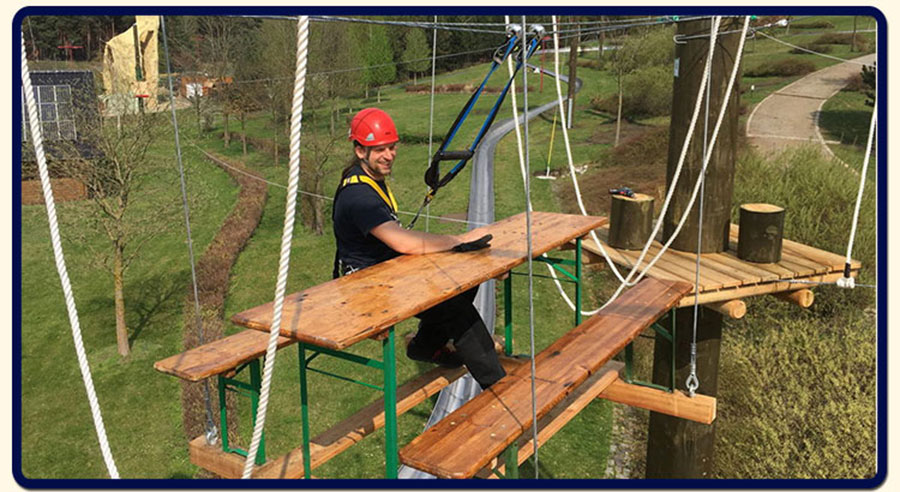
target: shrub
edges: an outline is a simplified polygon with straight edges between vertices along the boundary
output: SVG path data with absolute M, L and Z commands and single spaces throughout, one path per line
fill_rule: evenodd
M 827 33 L 823 34 L 816 39 L 812 44 L 819 45 L 852 45 L 855 50 L 864 51 L 869 50 L 869 42 L 861 33 L 857 33 L 854 41 L 854 37 L 852 33 L 836 33 Z
M 665 165 L 668 153 L 668 144 L 669 130 L 667 126 L 653 128 L 641 134 L 625 139 L 617 146 L 612 149 L 610 159 L 611 165 L 631 165 L 635 163 L 650 164 L 660 164 Z
M 667 66 L 656 66 L 637 70 L 625 77 L 625 90 L 623 106 L 623 112 L 631 117 L 662 116 L 670 113 L 673 87 L 672 81 L 671 68 Z
M 810 54 L 809 51 L 813 51 L 819 53 L 830 53 L 832 50 L 832 46 L 828 44 L 807 43 L 803 45 L 798 45 L 801 47 L 792 49 L 790 53 L 795 54 Z
M 828 21 L 822 20 L 814 21 L 794 23 L 790 24 L 791 27 L 797 29 L 827 29 L 834 28 L 834 24 Z
M 765 62 L 758 66 L 746 69 L 743 75 L 749 77 L 789 76 L 803 75 L 810 73 L 816 70 L 815 66 L 811 61 L 791 59 L 784 59 L 776 62 Z

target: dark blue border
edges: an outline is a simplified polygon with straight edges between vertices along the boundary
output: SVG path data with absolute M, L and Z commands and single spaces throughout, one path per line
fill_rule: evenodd
M 799 489 L 874 488 L 884 484 L 887 470 L 887 287 L 887 153 L 887 24 L 884 14 L 875 7 L 751 7 L 743 6 L 713 7 L 709 6 L 609 7 L 566 6 L 553 8 L 539 7 L 382 7 L 215 7 L 27 7 L 18 11 L 13 20 L 12 39 L 14 80 L 21 80 L 21 26 L 23 18 L 30 15 L 209 15 L 213 8 L 216 15 L 460 15 L 669 15 L 719 14 L 724 15 L 865 15 L 877 19 L 877 57 L 879 94 L 877 135 L 878 245 L 877 331 L 878 335 L 877 397 L 879 404 L 877 410 L 877 465 L 875 477 L 867 479 L 733 479 L 707 480 L 536 479 L 477 481 L 350 479 L 316 480 L 310 488 L 547 488 L 699 488 L 795 488 Z M 13 322 L 13 441 L 13 476 L 21 487 L 41 489 L 74 488 L 110 489 L 131 488 L 301 488 L 306 482 L 294 480 L 124 479 L 116 481 L 103 479 L 30 479 L 21 474 L 21 321 L 21 165 L 21 151 L 16 142 L 21 142 L 21 84 L 13 84 L 13 162 L 17 164 L 13 166 Z

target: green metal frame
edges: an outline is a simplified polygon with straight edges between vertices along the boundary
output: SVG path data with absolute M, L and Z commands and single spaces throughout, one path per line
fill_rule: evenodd
M 246 457 L 248 453 L 243 448 L 231 447 L 229 440 L 226 400 L 226 393 L 230 391 L 249 398 L 251 402 L 251 425 L 255 427 L 260 395 L 261 385 L 261 379 L 260 359 L 255 359 L 238 367 L 235 372 L 235 377 L 249 366 L 249 383 L 234 378 L 218 375 L 218 387 L 222 448 L 224 452 L 237 454 Z M 258 466 L 266 463 L 265 452 L 265 436 L 263 432 L 255 461 Z
M 670 375 L 668 386 L 660 385 L 655 383 L 634 379 L 633 374 L 633 342 L 629 343 L 625 348 L 625 374 L 623 379 L 628 383 L 657 389 L 666 391 L 670 393 L 674 392 L 676 385 L 676 376 L 675 372 L 676 360 L 676 348 L 675 341 L 676 331 L 675 308 L 670 310 L 670 317 L 671 331 L 666 330 L 661 324 L 655 322 L 651 326 L 659 337 L 660 335 L 669 342 L 671 348 L 671 352 L 670 356 L 671 360 Z
M 394 327 L 390 327 L 385 338 L 382 342 L 382 360 L 378 360 L 317 346 L 302 342 L 298 344 L 301 409 L 304 476 L 311 479 L 310 435 L 309 420 L 308 372 L 314 372 L 384 392 L 385 418 L 385 478 L 397 478 L 399 468 L 396 400 L 397 388 Z M 309 366 L 319 355 L 327 355 L 361 365 L 383 371 L 383 385 L 379 386 L 345 376 Z M 308 358 L 306 351 L 313 353 Z

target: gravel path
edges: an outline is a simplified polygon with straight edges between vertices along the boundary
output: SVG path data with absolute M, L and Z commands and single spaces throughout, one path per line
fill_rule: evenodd
M 861 64 L 871 65 L 876 59 L 876 54 L 870 54 L 814 72 L 769 95 L 755 107 L 748 119 L 746 132 L 751 144 L 766 152 L 778 151 L 788 146 L 803 145 L 818 141 L 827 154 L 832 155 L 818 128 L 818 115 L 824 103 L 845 86 L 848 78 L 861 70 Z

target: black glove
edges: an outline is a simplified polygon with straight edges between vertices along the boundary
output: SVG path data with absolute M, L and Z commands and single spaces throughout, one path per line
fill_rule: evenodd
M 476 240 L 460 244 L 452 248 L 453 251 L 458 252 L 466 252 L 473 251 L 485 248 L 490 247 L 490 242 L 492 238 L 492 234 L 487 234 Z

